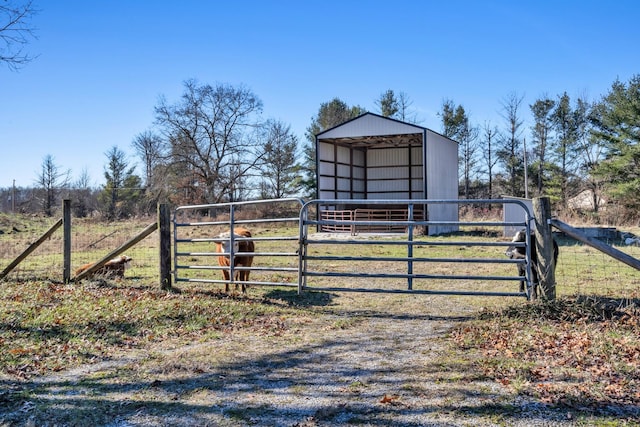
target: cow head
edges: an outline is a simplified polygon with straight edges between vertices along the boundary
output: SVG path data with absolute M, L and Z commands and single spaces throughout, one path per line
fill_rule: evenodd
M 511 259 L 517 254 L 523 252 L 524 248 L 520 247 L 513 246 L 509 246 L 504 254 Z M 526 241 L 526 230 L 519 230 L 514 236 L 511 243 L 518 243 Z
M 217 238 L 213 241 L 220 244 L 222 252 L 227 253 L 231 253 L 231 232 L 224 232 L 219 234 Z M 234 233 L 233 246 L 233 252 L 236 253 L 239 251 L 239 242 L 235 239 L 243 237 Z

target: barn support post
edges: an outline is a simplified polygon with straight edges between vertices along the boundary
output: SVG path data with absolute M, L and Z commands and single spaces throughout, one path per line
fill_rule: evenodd
M 159 266 L 160 278 L 159 276 L 161 290 L 172 291 L 171 268 L 171 237 L 170 226 L 171 222 L 169 205 L 165 204 L 158 204 L 157 211 L 157 217 L 159 233 Z
M 548 300 L 554 300 L 556 297 L 556 292 L 553 238 L 551 227 L 551 214 L 550 199 L 546 197 L 533 198 L 533 212 L 535 219 L 535 242 L 537 254 L 537 264 L 531 267 L 536 268 L 538 272 L 540 293 L 542 298 Z
M 63 202 L 63 283 L 68 284 L 71 280 L 71 204 L 69 199 L 64 199 Z

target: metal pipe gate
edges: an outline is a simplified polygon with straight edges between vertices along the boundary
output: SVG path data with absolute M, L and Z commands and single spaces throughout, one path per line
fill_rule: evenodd
M 250 267 L 235 267 L 251 271 L 254 278 L 244 283 L 252 285 L 297 287 L 298 291 L 335 291 L 362 292 L 531 297 L 531 213 L 523 201 L 506 199 L 477 200 L 313 200 L 305 203 L 300 199 L 292 198 L 177 207 L 174 214 L 174 282 L 234 283 L 234 267 L 220 267 L 216 258 L 221 255 L 235 256 L 233 246 L 230 253 L 216 253 L 214 243 L 218 234 L 240 226 L 256 229 L 262 227 L 259 234 L 249 239 L 255 243 L 254 264 Z M 514 204 L 522 209 L 522 221 L 456 221 L 429 219 L 433 206 L 452 205 L 457 210 L 461 205 L 487 206 L 491 204 Z M 420 232 L 432 228 L 455 230 L 472 227 L 515 227 L 526 230 L 526 242 L 518 243 L 492 238 L 458 240 L 444 239 Z M 406 219 L 399 220 L 395 213 L 391 219 L 362 220 L 354 215 L 331 215 L 323 217 L 322 213 L 326 208 L 356 209 L 364 204 L 371 211 L 392 206 L 396 214 L 398 209 L 406 210 Z M 526 248 L 526 260 L 512 260 L 505 257 L 503 249 L 512 245 Z M 526 283 L 525 292 L 514 292 L 509 288 L 486 290 L 486 283 L 510 283 L 514 290 L 522 278 Z M 284 204 L 300 215 L 280 217 L 264 215 L 265 211 L 272 212 Z M 405 229 L 400 233 L 359 233 L 358 230 L 387 229 L 398 230 L 399 225 Z M 485 248 L 487 257 L 465 256 L 467 248 Z M 525 263 L 526 278 L 515 275 L 517 263 Z M 246 210 L 261 208 L 262 217 L 247 215 Z M 230 270 L 231 281 L 222 280 L 222 268 Z M 345 233 L 320 232 L 323 228 L 334 230 L 351 230 Z M 278 227 L 279 223 L 287 223 L 288 227 Z M 453 232 L 463 237 L 469 233 Z M 378 218 L 369 211 L 369 217 Z
M 305 203 L 300 213 L 300 265 L 299 292 L 306 290 L 461 295 L 504 296 L 531 296 L 530 227 L 532 216 L 527 206 L 519 200 L 426 200 L 315 200 Z M 520 206 L 523 212 L 522 221 L 450 221 L 428 220 L 430 207 L 436 205 L 467 205 L 484 206 L 507 203 Z M 527 242 L 517 243 L 501 241 L 474 240 L 446 241 L 430 236 L 418 236 L 417 230 L 431 227 L 457 229 L 464 227 L 515 227 L 526 230 Z M 344 211 L 364 204 L 368 206 L 393 207 L 403 206 L 407 212 L 406 220 L 381 220 L 369 221 L 336 219 L 337 215 L 324 215 L 333 219 L 323 219 L 322 210 L 339 208 Z M 309 233 L 310 229 L 356 230 L 360 228 L 383 228 L 405 226 L 405 232 L 400 239 L 387 236 L 368 239 L 359 237 L 358 232 L 352 232 L 347 238 L 337 239 L 334 234 L 322 233 Z M 515 292 L 507 290 L 464 289 L 463 282 L 512 282 L 521 280 L 513 266 L 519 263 L 526 263 L 527 275 L 524 279 L 527 284 L 525 292 Z M 483 258 L 472 258 L 445 256 L 430 256 L 430 252 L 440 252 L 432 249 L 443 247 L 462 249 L 470 247 L 483 247 L 494 256 Z M 509 264 L 513 267 L 499 274 L 459 272 L 463 265 L 479 266 L 483 265 L 502 266 Z M 527 260 L 512 260 L 505 257 L 503 248 L 512 245 L 526 248 Z M 404 252 L 389 256 L 376 256 L 376 252 L 386 252 L 375 249 L 381 246 L 402 248 Z M 428 285 L 434 281 L 449 281 L 455 283 L 449 287 L 433 287 Z M 387 286 L 391 281 L 406 281 L 405 287 Z M 384 286 L 370 285 L 376 279 L 384 279 Z M 348 286 L 340 278 L 346 278 L 359 284 Z M 426 213 L 415 220 L 413 213 L 418 210 Z M 349 249 L 327 253 L 338 246 Z M 359 270 L 357 266 L 364 262 L 369 263 Z M 435 266 L 439 268 L 429 272 L 429 266 Z M 310 279 L 324 278 L 312 284 Z M 310 211 L 316 212 L 316 218 L 312 218 Z M 334 269 L 328 269 L 324 266 L 328 263 Z M 371 268 L 372 264 L 379 268 Z
M 298 257 L 298 244 L 299 238 L 297 234 L 299 216 L 271 216 L 251 214 L 246 211 L 274 212 L 281 210 L 297 214 L 303 203 L 302 199 L 292 198 L 241 202 L 185 206 L 177 207 L 173 215 L 174 245 L 174 282 L 190 282 L 236 284 L 234 271 L 247 270 L 253 273 L 254 279 L 243 283 L 252 285 L 297 287 L 299 282 Z M 235 238 L 236 241 L 251 240 L 255 245 L 255 252 L 243 253 L 254 257 L 254 265 L 250 267 L 234 267 L 233 263 L 228 267 L 223 267 L 218 264 L 218 256 L 229 256 L 232 260 L 236 254 L 232 244 L 229 253 L 219 253 L 215 251 L 216 236 L 222 232 L 232 230 L 237 227 L 243 227 L 251 229 L 255 232 L 256 227 L 261 228 L 261 237 L 254 236 L 250 239 Z M 292 235 L 277 233 L 288 228 L 276 226 L 284 223 L 291 224 L 290 228 L 297 231 Z M 221 269 L 229 269 L 230 281 L 223 280 Z

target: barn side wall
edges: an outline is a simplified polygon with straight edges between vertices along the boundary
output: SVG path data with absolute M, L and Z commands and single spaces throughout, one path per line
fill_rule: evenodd
M 458 199 L 458 145 L 447 138 L 434 132 L 426 130 L 426 175 L 427 179 L 426 188 L 426 198 L 434 200 L 443 199 Z M 457 221 L 459 217 L 457 204 L 428 205 L 428 220 L 433 221 Z M 429 226 L 429 234 L 440 234 L 458 231 L 458 225 L 445 225 L 443 226 Z

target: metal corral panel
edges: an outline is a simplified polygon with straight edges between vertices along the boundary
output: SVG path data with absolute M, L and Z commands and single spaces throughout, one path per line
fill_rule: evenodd
M 431 199 L 457 199 L 458 191 L 458 144 L 447 138 L 427 129 L 426 155 L 427 163 L 427 191 L 426 198 Z M 429 220 L 436 221 L 458 221 L 458 204 L 429 204 L 428 209 Z M 458 226 L 429 226 L 429 234 L 439 234 L 457 231 Z
M 352 137 L 375 136 L 406 134 L 422 134 L 425 128 L 368 113 L 319 134 L 317 138 L 347 138 Z

